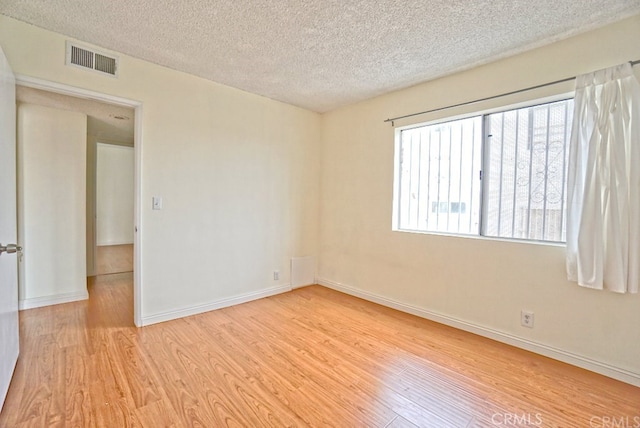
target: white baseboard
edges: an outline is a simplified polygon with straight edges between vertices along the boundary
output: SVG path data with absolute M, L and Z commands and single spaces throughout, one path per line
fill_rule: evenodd
M 323 278 L 316 278 L 317 284 L 388 307 L 426 319 L 485 337 L 523 349 L 563 362 L 595 372 L 614 379 L 640 387 L 640 374 L 629 371 L 618 367 L 546 345 L 538 343 L 510 334 L 477 325 L 451 317 L 403 303 L 372 293 Z
M 145 326 L 198 314 L 226 307 L 248 302 L 255 300 L 290 291 L 292 289 L 290 284 L 273 287 L 254 292 L 247 293 L 202 304 L 178 309 L 147 316 L 143 316 L 141 320 L 141 326 Z
M 19 301 L 19 310 L 23 310 L 47 306 L 66 303 L 83 300 L 87 300 L 89 296 L 87 291 L 65 293 L 47 296 L 25 299 Z
M 106 241 L 98 242 L 97 241 L 96 246 L 106 246 L 125 245 L 132 245 L 134 241 L 128 241 L 130 240 L 124 241 L 119 241 L 115 240 L 113 241 Z

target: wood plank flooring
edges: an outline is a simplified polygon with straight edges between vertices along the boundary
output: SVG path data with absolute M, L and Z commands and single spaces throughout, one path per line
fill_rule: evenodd
M 138 329 L 132 323 L 132 274 L 105 275 L 90 279 L 90 300 L 20 312 L 22 352 L 0 420 L 0 427 L 282 427 L 330 426 L 341 427 L 471 427 L 475 426 L 640 427 L 640 389 L 605 377 L 483 338 L 360 300 L 316 285 L 229 308 Z M 626 425 L 611 425 L 612 419 L 621 423 L 625 417 Z
M 107 274 L 129 272 L 133 271 L 133 244 L 125 244 L 121 245 L 97 246 L 96 263 L 96 275 L 102 275 Z

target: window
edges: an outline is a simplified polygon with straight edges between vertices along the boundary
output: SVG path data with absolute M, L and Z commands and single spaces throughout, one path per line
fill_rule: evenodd
M 400 130 L 396 147 L 395 230 L 481 235 L 495 237 L 560 242 L 565 242 L 566 182 L 568 151 L 573 105 L 573 99 L 539 105 Z

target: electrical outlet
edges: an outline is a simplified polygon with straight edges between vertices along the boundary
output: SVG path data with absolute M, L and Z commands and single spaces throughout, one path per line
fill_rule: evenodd
M 273 273 L 273 280 L 277 281 L 278 279 L 279 281 L 279 271 L 277 270 L 276 269 Z
M 534 314 L 532 311 L 528 311 L 522 310 L 521 313 L 521 325 L 525 327 L 532 328 L 534 327 Z
M 155 210 L 161 210 L 163 206 L 163 204 L 162 197 L 154 196 L 152 198 L 152 209 Z

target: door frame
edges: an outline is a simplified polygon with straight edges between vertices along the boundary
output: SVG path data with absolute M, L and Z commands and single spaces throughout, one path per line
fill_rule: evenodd
M 138 327 L 142 327 L 142 296 L 143 292 L 142 257 L 143 252 L 142 243 L 141 189 L 142 147 L 142 120 L 143 106 L 142 102 L 98 92 L 38 78 L 16 74 L 15 79 L 17 85 L 75 97 L 99 101 L 135 109 L 134 126 L 134 246 L 134 280 L 133 288 L 134 324 Z

